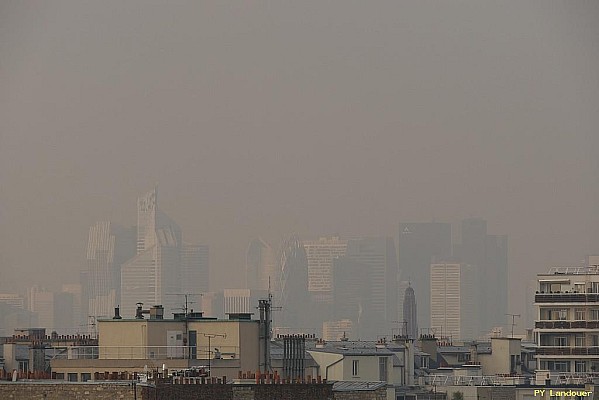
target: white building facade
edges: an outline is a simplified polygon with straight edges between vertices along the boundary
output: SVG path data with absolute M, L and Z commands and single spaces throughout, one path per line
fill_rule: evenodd
M 537 289 L 535 295 L 535 308 L 536 316 L 534 332 L 535 341 L 538 346 L 537 351 L 537 367 L 542 370 L 548 370 L 554 373 L 562 372 L 583 373 L 599 372 L 599 268 L 596 264 L 580 267 L 554 267 L 546 274 L 537 274 Z

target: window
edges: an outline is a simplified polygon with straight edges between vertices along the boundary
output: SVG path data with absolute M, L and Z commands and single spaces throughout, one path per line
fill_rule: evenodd
M 77 382 L 78 380 L 78 374 L 76 373 L 68 373 L 68 381 L 71 382 Z
M 554 340 L 554 346 L 563 347 L 567 347 L 568 345 L 567 341 L 567 337 L 555 337 Z
M 599 335 L 592 335 L 591 338 L 592 342 L 592 346 L 596 347 L 599 346 Z
M 28 361 L 24 360 L 26 361 L 19 361 L 18 363 L 18 367 L 20 372 L 28 372 Z
M 589 319 L 593 321 L 598 321 L 599 319 L 599 309 L 591 309 L 590 312 L 590 317 Z
M 569 372 L 570 367 L 569 362 L 561 362 L 556 361 L 555 363 L 554 361 L 553 369 L 554 371 L 563 372 Z
M 379 357 L 379 380 L 385 382 L 388 380 L 387 358 L 385 357 Z
M 557 320 L 567 320 L 568 318 L 568 310 L 566 309 L 559 309 L 561 310 L 557 310 Z
M 599 293 L 599 282 L 592 282 L 591 287 L 591 293 Z
M 585 344 L 585 339 L 583 335 L 576 335 L 575 338 L 575 346 L 578 347 L 583 347 Z
M 359 372 L 359 360 L 353 360 L 352 363 L 352 375 L 354 376 L 358 376 Z
M 586 362 L 584 361 L 576 361 L 575 364 L 575 372 L 586 372 Z
M 81 373 L 81 380 L 82 382 L 86 382 L 91 380 L 91 373 Z
M 585 310 L 583 309 L 576 309 L 575 312 L 575 320 L 580 321 L 585 320 Z

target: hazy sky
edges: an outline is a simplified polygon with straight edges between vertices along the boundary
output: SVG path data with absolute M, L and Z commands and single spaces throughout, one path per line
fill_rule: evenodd
M 89 225 L 107 219 L 127 225 L 136 224 L 136 197 L 159 183 L 159 206 L 180 224 L 188 241 L 210 244 L 214 288 L 238 286 L 242 281 L 222 272 L 241 269 L 248 240 L 258 234 L 278 245 L 283 237 L 295 232 L 306 238 L 322 234 L 397 236 L 399 221 L 457 221 L 474 215 L 488 219 L 490 233 L 510 235 L 510 280 L 514 291 L 524 289 L 523 282 L 554 264 L 579 262 L 586 253 L 599 253 L 599 2 L 593 1 L 249 1 L 156 2 L 152 1 L 0 1 L 0 290 L 6 291 L 41 282 L 56 288 L 60 281 L 75 281 L 84 256 Z M 512 295 L 512 311 L 521 311 L 523 295 Z

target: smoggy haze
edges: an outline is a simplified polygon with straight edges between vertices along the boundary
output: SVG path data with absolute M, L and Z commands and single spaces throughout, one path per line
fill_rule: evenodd
M 159 183 L 160 207 L 181 225 L 187 240 L 210 244 L 212 288 L 240 286 L 242 265 L 250 238 L 260 235 L 277 245 L 293 232 L 307 238 L 325 234 L 397 236 L 399 221 L 439 221 L 456 223 L 469 215 L 488 219 L 490 233 L 509 235 L 511 289 L 522 291 L 527 279 L 557 263 L 576 264 L 588 253 L 599 253 L 599 2 L 486 2 L 474 1 L 289 2 L 1 1 L 0 9 L 0 290 L 16 290 L 37 283 L 52 287 L 62 281 L 76 282 L 83 263 L 89 226 L 98 220 L 111 220 L 127 226 L 136 224 L 136 197 Z M 522 311 L 523 294 L 510 297 L 512 311 Z

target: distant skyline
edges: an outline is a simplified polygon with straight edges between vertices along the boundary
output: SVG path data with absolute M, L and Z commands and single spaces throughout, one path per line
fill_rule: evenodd
M 262 3 L 123 1 L 83 2 L 68 0 L 26 2 L 6 0 L 0 6 L 0 291 L 22 291 L 35 284 L 59 291 L 62 283 L 77 282 L 79 270 L 84 267 L 89 227 L 97 221 L 111 221 L 126 227 L 136 226 L 135 198 L 159 184 L 161 208 L 179 223 L 189 242 L 209 245 L 212 288 L 243 287 L 246 251 L 252 238 L 261 237 L 275 248 L 294 233 L 303 240 L 333 235 L 344 237 L 396 237 L 399 222 L 446 222 L 455 227 L 466 217 L 486 218 L 489 232 L 509 236 L 509 264 L 510 312 L 524 314 L 523 292 L 528 281 L 554 264 L 578 264 L 588 254 L 599 253 L 599 22 L 599 2 L 441 2 L 423 1 Z

